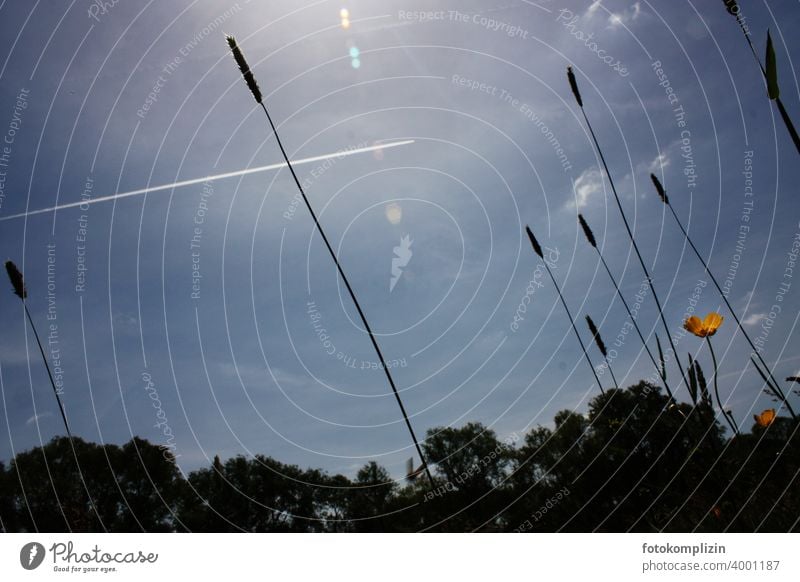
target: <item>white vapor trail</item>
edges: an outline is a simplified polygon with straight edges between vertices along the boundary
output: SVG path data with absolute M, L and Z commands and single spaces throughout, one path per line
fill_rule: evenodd
M 182 181 L 99 197 L 84 201 L 68 203 L 48 208 L 41 209 L 0 217 L 0 222 L 19 218 L 108 201 L 187 186 L 205 182 L 252 174 L 282 168 L 288 165 L 284 162 L 273 164 Z M 294 166 L 337 158 L 343 158 L 348 156 L 412 144 L 415 140 L 405 140 L 359 148 L 350 149 L 328 154 L 295 160 L 290 163 Z

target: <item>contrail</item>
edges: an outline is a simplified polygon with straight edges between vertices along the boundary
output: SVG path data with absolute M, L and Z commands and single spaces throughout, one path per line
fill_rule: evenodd
M 41 209 L 0 217 L 0 222 L 65 209 L 104 202 L 154 192 L 168 190 L 210 181 L 246 175 L 287 167 L 287 162 L 282 162 L 263 166 L 213 175 L 156 186 L 95 198 L 88 200 L 68 203 L 48 208 Z M 337 158 L 343 158 L 348 156 L 412 144 L 416 140 L 406 140 L 364 147 L 344 150 L 338 152 L 291 161 L 294 166 Z

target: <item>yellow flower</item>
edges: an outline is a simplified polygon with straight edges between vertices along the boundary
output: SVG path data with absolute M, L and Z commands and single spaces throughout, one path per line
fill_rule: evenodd
M 722 323 L 724 318 L 719 313 L 711 312 L 701 321 L 698 317 L 694 316 L 689 317 L 684 323 L 684 328 L 688 331 L 697 336 L 703 338 L 714 335 Z
M 774 421 L 776 417 L 776 413 L 774 409 L 765 409 L 762 413 L 758 415 L 754 415 L 754 419 L 758 425 L 765 428 L 771 425 Z

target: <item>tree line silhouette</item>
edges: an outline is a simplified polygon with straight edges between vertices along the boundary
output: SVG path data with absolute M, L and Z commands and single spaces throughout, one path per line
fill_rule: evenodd
M 434 475 L 434 487 L 418 473 L 398 482 L 376 462 L 367 463 L 353 478 L 283 463 L 264 455 L 218 459 L 185 477 L 165 449 L 137 437 L 122 445 L 90 443 L 74 437 L 74 451 L 67 437 L 56 437 L 44 446 L 17 454 L 7 466 L 0 462 L 0 519 L 5 532 L 188 532 L 272 532 L 573 531 L 702 531 L 798 531 L 800 518 L 800 440 L 797 421 L 782 417 L 754 423 L 751 432 L 727 437 L 708 402 L 674 404 L 656 386 L 642 382 L 625 390 L 610 389 L 592 399 L 586 415 L 564 410 L 555 416 L 553 427 L 535 427 L 513 444 L 479 423 L 429 429 L 423 446 Z

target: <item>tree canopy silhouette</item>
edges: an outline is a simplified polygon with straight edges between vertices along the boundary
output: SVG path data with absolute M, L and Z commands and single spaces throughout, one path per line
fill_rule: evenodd
M 539 426 L 501 440 L 494 431 L 475 421 L 460 427 L 430 428 L 423 448 L 435 474 L 433 489 L 425 479 L 396 480 L 376 462 L 369 462 L 352 478 L 315 469 L 304 469 L 264 456 L 213 459 L 209 466 L 184 476 L 165 450 L 137 437 L 123 445 L 89 443 L 75 437 L 75 454 L 67 437 L 57 437 L 44 446 L 20 453 L 8 464 L 0 463 L 0 526 L 10 532 L 114 531 L 241 532 L 584 531 L 797 531 L 800 514 L 800 451 L 797 422 L 785 417 L 756 418 L 750 432 L 732 438 L 719 423 L 708 399 L 695 404 L 675 404 L 654 385 L 642 382 L 623 390 L 611 389 L 591 400 L 586 415 L 567 410 L 557 413 L 552 426 Z

